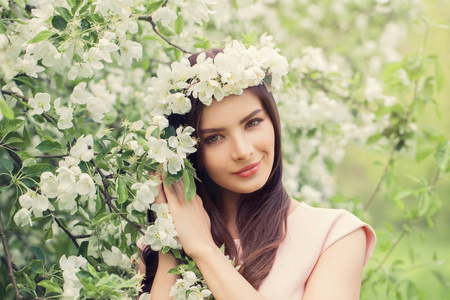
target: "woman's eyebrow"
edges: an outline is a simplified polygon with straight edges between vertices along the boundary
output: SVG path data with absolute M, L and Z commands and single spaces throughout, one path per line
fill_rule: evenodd
M 221 128 L 216 128 L 200 129 L 199 131 L 201 135 L 208 133 L 213 133 L 222 131 L 226 131 L 224 127 L 219 127 Z M 241 120 L 239 123 L 242 124 L 246 122 L 250 119 L 257 114 L 262 111 L 265 111 L 262 109 L 256 109 Z
M 262 109 L 257 109 L 251 113 L 244 118 L 240 121 L 240 124 L 242 124 L 246 122 L 250 119 L 257 114 L 262 111 L 265 111 Z

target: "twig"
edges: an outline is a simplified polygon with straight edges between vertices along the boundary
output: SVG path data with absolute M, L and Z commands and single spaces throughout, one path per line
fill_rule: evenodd
M 369 209 L 368 208 L 371 204 L 380 190 L 381 189 L 381 185 L 384 179 L 388 173 L 390 165 L 391 165 L 393 160 L 393 156 L 395 152 L 395 145 L 394 145 L 391 150 L 390 154 L 382 175 L 379 180 L 377 185 L 375 189 L 368 200 L 365 204 L 363 208 L 365 210 Z
M 72 241 L 76 247 L 78 250 L 79 248 L 79 244 L 78 244 L 76 236 L 75 236 L 66 229 L 59 220 L 56 216 L 52 211 L 49 212 L 53 215 L 54 219 L 59 227 L 67 234 Z
M 386 261 L 393 251 L 403 238 L 407 231 L 404 228 L 398 237 L 394 242 L 391 247 L 382 260 L 375 270 L 371 273 L 369 274 L 373 274 L 379 271 Z M 366 283 L 371 277 L 371 275 L 369 275 L 363 280 L 362 281 L 362 285 Z
M 185 50 L 179 46 L 176 45 L 171 42 L 165 37 L 160 33 L 155 22 L 153 20 L 151 16 L 140 16 L 139 15 L 138 20 L 141 20 L 146 21 L 150 23 L 152 27 L 154 32 L 159 36 L 166 42 L 173 47 L 187 54 L 192 54 L 192 53 L 186 50 Z
M 141 230 L 141 226 L 138 225 L 129 219 L 119 211 L 115 205 L 110 201 L 114 198 L 112 198 L 108 191 L 109 186 L 109 182 L 108 182 L 106 177 L 103 173 L 100 168 L 96 166 L 94 161 L 92 159 L 91 162 L 96 167 L 96 171 L 98 172 L 101 177 L 103 185 L 103 188 L 99 187 L 100 191 L 101 191 L 105 198 L 105 203 L 115 212 L 122 218 L 135 228 L 141 235 L 145 235 L 145 233 Z
M 16 280 L 14 274 L 12 265 L 12 261 L 7 242 L 6 237 L 6 233 L 5 235 L 2 222 L 2 215 L 0 211 L 0 233 L 6 257 L 9 273 L 9 275 L 12 281 L 17 299 L 21 299 L 21 298 Z
M 62 154 L 60 155 L 43 155 L 33 156 L 36 158 L 63 158 L 69 156 L 69 154 Z

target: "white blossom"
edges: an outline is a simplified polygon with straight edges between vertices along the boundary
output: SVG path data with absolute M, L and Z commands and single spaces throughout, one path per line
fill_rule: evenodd
M 50 102 L 51 98 L 49 94 L 47 93 L 37 93 L 34 98 L 30 98 L 28 102 L 28 103 L 32 109 L 34 110 L 30 111 L 30 115 L 41 114 L 44 112 L 49 111 L 51 107 Z
M 132 205 L 135 210 L 140 211 L 145 211 L 150 207 L 148 206 L 154 202 L 156 196 L 158 195 L 158 191 L 157 186 L 161 183 L 155 180 L 150 179 L 142 183 L 136 183 L 131 186 L 131 189 L 136 190 L 136 195 L 135 200 Z
M 83 135 L 78 138 L 78 139 L 76 143 L 72 148 L 70 151 L 71 156 L 78 158 L 84 161 L 90 161 L 94 156 L 93 143 L 93 139 L 92 135 L 87 135 L 86 137 Z
M 17 225 L 22 227 L 27 225 L 32 226 L 31 215 L 31 211 L 30 209 L 22 208 L 14 215 L 14 221 Z

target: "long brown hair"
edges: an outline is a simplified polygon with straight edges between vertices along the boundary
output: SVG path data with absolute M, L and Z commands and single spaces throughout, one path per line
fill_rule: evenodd
M 263 107 L 270 118 L 274 128 L 275 138 L 274 161 L 271 173 L 268 180 L 262 188 L 250 194 L 242 194 L 236 211 L 236 223 L 240 239 L 241 253 L 239 253 L 234 240 L 226 225 L 224 220 L 219 210 L 218 193 L 220 189 L 209 177 L 203 167 L 202 156 L 202 146 L 200 142 L 197 152 L 190 155 L 189 158 L 194 167 L 201 182 L 196 182 L 197 191 L 211 220 L 211 234 L 217 246 L 225 245 L 225 253 L 238 262 L 243 262 L 239 272 L 257 290 L 269 273 L 274 263 L 278 247 L 282 242 L 286 234 L 287 224 L 287 216 L 290 205 L 290 199 L 282 183 L 282 167 L 281 130 L 279 113 L 272 95 L 262 83 L 261 85 L 246 88 L 259 98 Z M 194 127 L 198 133 L 204 104 L 196 98 L 191 98 L 192 107 L 190 112 L 184 115 L 172 114 L 169 118 L 169 123 L 176 128 L 180 125 Z M 143 255 L 147 268 L 146 281 L 143 281 L 145 290 L 150 289 L 156 271 L 157 257 L 150 250 L 145 249 Z M 206 51 L 207 57 L 213 58 L 222 50 L 217 49 Z M 189 59 L 191 65 L 195 65 L 198 54 L 194 54 Z

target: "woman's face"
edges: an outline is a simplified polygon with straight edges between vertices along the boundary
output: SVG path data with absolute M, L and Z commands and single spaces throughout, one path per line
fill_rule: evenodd
M 209 106 L 204 108 L 200 122 L 200 141 L 202 149 L 202 158 L 204 167 L 209 176 L 216 184 L 229 191 L 236 193 L 250 193 L 262 188 L 269 178 L 273 166 L 275 138 L 273 125 L 269 116 L 263 108 L 260 99 L 248 90 L 244 90 L 243 95 L 230 95 L 219 102 L 215 101 Z

